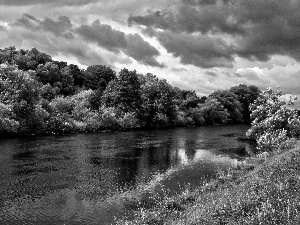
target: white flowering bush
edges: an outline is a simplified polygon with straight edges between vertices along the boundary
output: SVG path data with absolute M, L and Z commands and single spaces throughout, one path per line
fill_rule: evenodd
M 254 103 L 250 105 L 251 115 L 253 120 L 251 128 L 247 131 L 247 136 L 252 139 L 256 140 L 258 145 L 257 149 L 262 152 L 263 151 L 273 151 L 276 149 L 283 149 L 291 146 L 293 142 L 294 138 L 299 137 L 300 133 L 300 118 L 297 112 L 297 110 L 288 108 L 286 105 L 291 104 L 297 99 L 295 95 L 290 95 L 287 102 L 281 99 L 284 94 L 278 87 L 276 91 L 274 91 L 270 88 L 269 88 L 261 94 Z

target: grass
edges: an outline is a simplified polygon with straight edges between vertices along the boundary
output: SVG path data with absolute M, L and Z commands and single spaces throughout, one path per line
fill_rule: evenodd
M 206 183 L 202 186 L 192 190 L 186 189 L 180 194 L 175 196 L 165 196 L 153 197 L 154 204 L 150 207 L 139 206 L 134 211 L 133 216 L 119 220 L 116 224 L 147 224 L 151 225 L 170 224 L 184 224 L 188 225 L 205 224 L 300 224 L 300 142 L 293 148 L 279 153 L 257 156 L 250 158 L 236 167 L 219 174 L 218 178 Z

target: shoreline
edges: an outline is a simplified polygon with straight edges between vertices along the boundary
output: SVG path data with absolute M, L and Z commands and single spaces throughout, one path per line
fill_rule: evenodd
M 142 128 L 133 128 L 111 129 L 103 129 L 95 131 L 81 130 L 75 130 L 68 132 L 57 132 L 51 131 L 47 132 L 35 133 L 21 133 L 23 132 L 15 133 L 8 133 L 0 134 L 0 139 L 24 138 L 36 137 L 51 136 L 62 136 L 66 135 L 85 134 L 91 134 L 121 132 L 141 131 L 162 130 L 167 130 L 181 128 L 191 128 L 208 127 L 229 126 L 242 125 L 249 126 L 250 128 L 251 124 L 249 123 L 240 123 L 236 124 L 217 124 L 213 125 L 193 126 L 174 126 L 164 127 Z M 247 138 L 241 138 L 241 141 L 248 141 L 253 142 L 254 140 Z
M 298 192 L 300 188 L 300 142 L 299 140 L 294 147 L 279 153 L 261 154 L 247 158 L 246 160 L 226 172 L 219 173 L 216 179 L 210 181 L 199 187 L 192 190 L 187 189 L 178 195 L 170 197 L 164 197 L 157 199 L 154 207 L 150 208 L 145 208 L 141 207 L 134 211 L 134 217 L 126 218 L 117 221 L 117 224 L 198 224 L 297 224 L 300 220 L 299 209 L 300 211 L 300 196 Z

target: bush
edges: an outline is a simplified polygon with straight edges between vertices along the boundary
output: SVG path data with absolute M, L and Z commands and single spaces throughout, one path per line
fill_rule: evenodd
M 259 151 L 274 151 L 275 149 L 279 149 L 286 148 L 290 146 L 292 142 L 290 140 L 299 136 L 300 134 L 300 118 L 298 115 L 297 110 L 291 109 L 286 107 L 286 104 L 293 104 L 294 100 L 296 100 L 296 96 L 291 95 L 288 102 L 280 99 L 284 94 L 278 87 L 275 92 L 270 88 L 269 88 L 261 94 L 254 102 L 254 103 L 250 105 L 251 115 L 253 119 L 252 126 L 247 132 L 248 137 L 257 141 Z

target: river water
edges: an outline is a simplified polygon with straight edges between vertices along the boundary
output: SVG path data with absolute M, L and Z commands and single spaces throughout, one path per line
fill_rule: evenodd
M 253 151 L 254 146 L 242 140 L 249 126 L 235 125 L 233 126 L 217 126 L 194 128 L 182 128 L 166 130 L 119 132 L 92 134 L 79 134 L 67 136 L 54 136 L 8 139 L 0 140 L 0 224 L 109 224 L 129 210 L 133 199 L 141 197 L 145 193 L 154 192 L 163 187 L 164 189 L 174 193 L 187 186 L 192 187 L 200 184 L 204 178 L 208 179 L 214 176 L 218 170 L 224 169 L 235 164 Z

